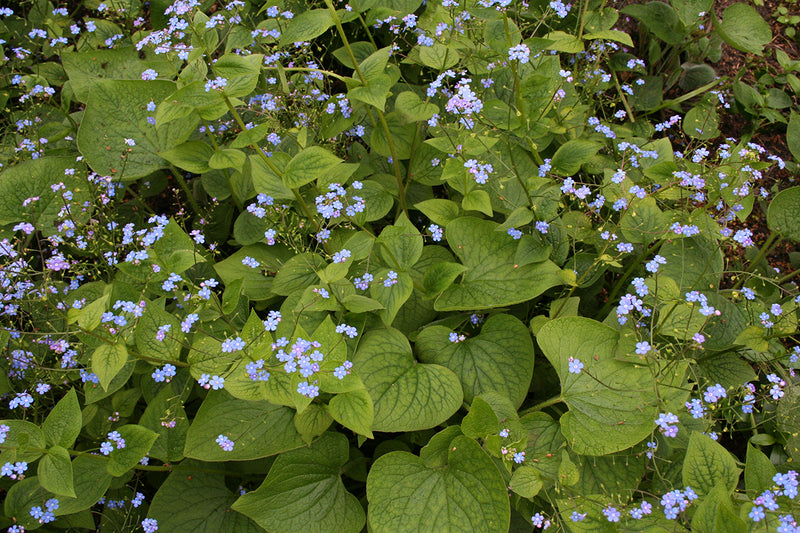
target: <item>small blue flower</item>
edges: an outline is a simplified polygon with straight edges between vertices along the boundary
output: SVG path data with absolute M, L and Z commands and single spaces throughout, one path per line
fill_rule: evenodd
M 578 359 L 573 357 L 569 357 L 568 362 L 568 372 L 575 374 L 580 374 L 583 368 L 584 368 L 584 364 Z

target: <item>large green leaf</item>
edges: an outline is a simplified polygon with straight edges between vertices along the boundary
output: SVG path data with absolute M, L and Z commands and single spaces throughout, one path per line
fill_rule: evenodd
M 224 391 L 212 391 L 205 399 L 188 431 L 184 452 L 185 456 L 205 461 L 241 461 L 265 457 L 303 446 L 303 440 L 295 428 L 293 420 L 294 410 L 287 407 L 274 405 L 266 401 L 247 401 L 234 398 Z M 216 442 L 218 435 L 224 435 L 234 441 L 234 449 L 229 452 L 224 451 Z
M 796 242 L 800 242 L 800 187 L 792 187 L 779 192 L 772 200 L 769 206 L 767 216 L 767 222 L 770 229 Z
M 681 293 L 696 290 L 703 292 L 716 289 L 721 279 L 724 264 L 721 250 L 717 245 L 708 240 L 698 236 L 694 237 L 672 240 L 661 247 L 660 253 L 668 262 L 659 269 L 659 274 L 671 278 L 676 282 Z
M 290 21 L 285 31 L 281 33 L 280 45 L 311 40 L 325 32 L 328 28 L 334 24 L 334 19 L 328 9 L 311 9 L 300 14 Z
M 435 309 L 439 311 L 468 310 L 512 305 L 534 298 L 546 290 L 562 283 L 559 268 L 550 260 L 519 266 L 514 261 L 518 243 L 509 236 L 495 231 L 499 224 L 493 222 L 472 217 L 461 217 L 447 224 L 445 235 L 450 246 L 466 269 L 461 283 L 450 286 L 436 300 Z
M 731 47 L 744 52 L 762 55 L 763 47 L 772 40 L 772 33 L 769 25 L 750 4 L 736 3 L 726 8 L 723 14 L 722 20 L 715 24 L 717 32 Z
M 602 146 L 598 143 L 581 139 L 571 140 L 560 146 L 553 156 L 552 160 L 553 172 L 568 176 L 574 174 L 580 169 L 581 165 L 589 161 L 597 152 Z
M 155 69 L 162 78 L 171 78 L 176 72 L 176 68 L 165 55 L 155 55 L 145 47 L 141 52 L 137 51 L 133 45 L 120 48 L 92 50 L 81 52 L 61 51 L 60 56 L 63 67 L 70 79 L 70 85 L 78 101 L 87 102 L 92 84 L 101 79 L 126 80 L 141 80 L 142 73 L 147 69 Z M 144 54 L 144 59 L 140 58 L 140 54 Z
M 327 150 L 318 146 L 311 146 L 301 151 L 290 160 L 283 171 L 283 181 L 287 188 L 295 189 L 313 181 L 340 163 L 340 159 Z
M 463 394 L 458 378 L 451 370 L 439 365 L 417 363 L 413 357 L 411 347 L 405 335 L 394 329 L 373 329 L 363 336 L 353 360 L 354 368 L 365 384 L 374 404 L 374 414 L 373 431 L 414 431 L 433 427 L 443 422 L 458 410 L 462 402 Z
M 240 497 L 233 505 L 233 509 L 251 518 L 266 530 L 275 533 L 293 533 L 299 531 L 311 533 L 358 533 L 363 528 L 365 521 L 364 511 L 357 498 L 346 490 L 340 476 L 341 467 L 349 460 L 349 445 L 346 437 L 338 433 L 326 433 L 309 446 L 281 454 L 274 462 L 267 477 L 259 488 Z
M 207 465 L 193 461 L 181 462 L 181 470 L 171 473 L 160 487 L 153 499 L 147 516 L 157 519 L 159 530 L 177 533 L 259 533 L 264 531 L 248 518 L 232 510 L 232 505 L 238 496 L 226 487 L 224 473 L 209 473 Z
M 82 425 L 81 409 L 78 401 L 77 394 L 74 389 L 70 389 L 49 413 L 42 426 L 44 435 L 50 445 L 59 445 L 65 448 L 71 448 L 75 442 L 80 432 Z
M 701 496 L 707 494 L 718 484 L 724 485 L 730 494 L 737 487 L 740 471 L 737 467 L 735 459 L 723 446 L 706 435 L 696 431 L 691 434 L 683 465 L 682 474 L 684 484 L 690 486 Z
M 515 317 L 507 314 L 497 314 L 490 317 L 482 327 L 479 335 L 455 344 L 448 339 L 452 329 L 442 326 L 432 326 L 425 329 L 418 336 L 415 344 L 417 356 L 422 362 L 440 364 L 450 369 L 460 377 L 465 401 L 471 403 L 473 398 L 481 393 L 494 390 L 503 393 L 518 407 L 526 397 L 533 372 L 534 363 L 533 344 L 527 326 Z
M 655 36 L 669 44 L 678 44 L 682 42 L 688 34 L 686 28 L 679 18 L 674 9 L 668 4 L 658 1 L 655 1 L 644 4 L 631 4 L 624 7 L 622 12 L 635 18 L 648 28 Z
M 538 331 L 537 340 L 545 355 L 558 373 L 562 387 L 562 397 L 570 409 L 560 420 L 562 431 L 573 449 L 583 455 L 605 455 L 629 448 L 651 434 L 656 412 L 654 401 L 655 384 L 650 370 L 645 366 L 619 361 L 615 357 L 619 333 L 608 326 L 584 317 L 563 317 L 548 322 Z M 568 368 L 570 356 L 579 359 L 585 366 L 580 374 L 569 373 Z
M 398 450 L 382 456 L 372 465 L 367 481 L 367 497 L 369 501 L 369 527 L 376 533 L 413 533 L 429 531 L 439 533 L 506 533 L 509 527 L 510 513 L 506 484 L 493 462 L 475 441 L 465 436 L 457 436 L 450 443 L 445 467 L 428 468 L 418 456 Z
M 159 102 L 175 91 L 175 83 L 168 81 L 144 81 L 98 80 L 92 87 L 87 106 L 77 136 L 78 146 L 88 165 L 96 172 L 102 175 L 110 175 L 125 182 L 146 176 L 159 169 L 166 167 L 167 163 L 157 152 L 172 149 L 186 140 L 200 119 L 195 114 L 180 118 L 163 125 L 150 125 L 146 118 L 153 115 L 145 108 L 150 101 Z M 132 148 L 125 143 L 126 138 L 133 139 L 136 144 Z
M 62 197 L 63 191 L 53 191 L 50 186 L 63 182 L 67 190 L 73 191 L 73 202 L 80 204 L 89 199 L 89 188 L 85 179 L 65 174 L 65 170 L 72 168 L 79 172 L 86 167 L 81 163 L 77 163 L 74 157 L 44 157 L 8 167 L 0 173 L 0 224 L 8 224 L 24 221 L 32 222 L 47 236 L 55 233 L 54 221 L 65 203 Z M 24 207 L 23 202 L 30 198 L 39 198 Z

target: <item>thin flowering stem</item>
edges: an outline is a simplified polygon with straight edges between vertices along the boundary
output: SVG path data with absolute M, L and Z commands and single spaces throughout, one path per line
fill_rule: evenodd
M 758 266 L 780 242 L 781 236 L 776 232 L 771 232 L 767 239 L 760 249 L 759 252 L 753 260 L 751 260 L 747 268 L 744 272 L 747 274 L 752 273 Z M 748 278 L 747 276 L 740 276 L 739 278 L 732 288 L 735 290 L 739 290 Z
M 170 164 L 169 167 L 173 176 L 179 184 L 192 208 L 194 214 L 197 215 L 199 214 L 201 210 L 199 205 L 187 183 L 182 174 L 177 168 Z

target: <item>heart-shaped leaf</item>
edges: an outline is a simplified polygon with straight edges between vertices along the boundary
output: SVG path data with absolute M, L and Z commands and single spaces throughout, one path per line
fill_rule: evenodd
M 364 335 L 353 360 L 354 367 L 365 384 L 374 404 L 374 414 L 373 431 L 414 431 L 431 428 L 443 422 L 458 410 L 462 402 L 462 389 L 458 378 L 451 370 L 436 364 L 420 364 L 414 360 L 411 347 L 405 335 L 394 329 L 388 328 L 381 330 L 372 330 Z
M 445 234 L 448 242 L 466 269 L 461 283 L 450 286 L 436 300 L 435 309 L 439 311 L 466 310 L 512 305 L 534 298 L 549 288 L 562 283 L 557 266 L 549 260 L 521 266 L 514 261 L 518 243 L 509 236 L 495 232 L 497 223 L 472 217 L 463 217 L 452 221 L 447 225 Z
M 616 360 L 615 355 L 619 333 L 610 327 L 585 317 L 564 317 L 547 322 L 539 331 L 537 340 L 545 355 L 558 373 L 561 383 L 563 400 L 571 408 L 560 420 L 563 434 L 576 452 L 587 455 L 604 455 L 623 450 L 639 442 L 651 434 L 656 413 L 654 380 L 650 370 L 645 366 Z M 570 356 L 579 359 L 585 366 L 580 374 L 569 373 L 568 366 Z
M 450 369 L 459 376 L 463 388 L 465 400 L 471 403 L 473 397 L 487 391 L 496 391 L 504 393 L 518 408 L 527 394 L 534 367 L 533 344 L 527 327 L 515 317 L 505 314 L 496 314 L 488 319 L 477 336 L 458 343 L 451 342 L 448 337 L 452 330 L 443 326 L 432 326 L 425 329 L 419 334 L 415 345 L 418 357 L 422 362 L 440 364 Z
M 504 533 L 509 530 L 510 512 L 506 484 L 491 459 L 474 440 L 464 436 L 457 436 L 450 442 L 447 465 L 443 467 L 428 468 L 419 457 L 407 452 L 397 451 L 381 456 L 372 466 L 367 481 L 367 497 L 369 501 L 369 525 L 375 533 L 398 533 L 428 531 L 439 533 L 461 533 L 465 532 Z
M 247 460 L 265 457 L 302 446 L 302 438 L 296 430 L 293 422 L 294 410 L 287 407 L 274 405 L 266 401 L 246 401 L 233 398 L 226 391 L 215 391 L 209 393 L 199 410 L 187 434 L 184 456 L 205 461 Z M 214 440 L 220 435 L 225 435 L 235 442 L 233 451 L 224 451 Z
M 345 489 L 340 477 L 340 469 L 349 460 L 348 441 L 344 435 L 337 433 L 326 433 L 310 446 L 283 453 L 275 460 L 265 481 L 258 489 L 242 496 L 233 504 L 233 509 L 251 518 L 266 530 L 276 533 L 293 533 L 299 531 L 311 533 L 359 533 L 365 522 L 364 511 L 357 499 Z

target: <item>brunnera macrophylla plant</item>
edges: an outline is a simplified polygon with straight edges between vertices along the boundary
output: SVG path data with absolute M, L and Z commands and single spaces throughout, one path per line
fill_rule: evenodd
M 618 11 L 598 1 L 414 0 L 331 2 L 84 2 L 76 9 L 37 0 L 1 10 L 3 138 L 0 148 L 0 281 L 2 285 L 0 462 L 4 502 L 0 526 L 13 533 L 40 529 L 189 532 L 530 531 L 796 531 L 800 439 L 797 328 L 799 295 L 794 272 L 779 272 L 766 260 L 778 242 L 800 240 L 800 188 L 768 185 L 763 174 L 794 165 L 749 139 L 723 138 L 718 127 L 732 94 L 724 80 L 703 80 L 697 63 L 683 67 L 674 57 L 713 62 L 719 42 L 759 55 L 772 36 L 752 7 L 737 3 L 716 20 L 711 1 L 650 2 L 629 10 L 650 32 L 649 56 L 637 58 L 630 35 L 616 29 Z M 662 95 L 680 79 L 672 100 Z

